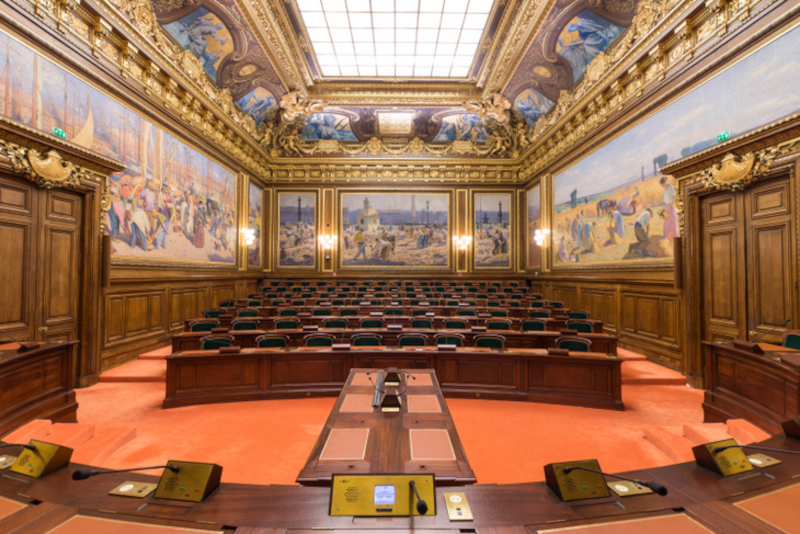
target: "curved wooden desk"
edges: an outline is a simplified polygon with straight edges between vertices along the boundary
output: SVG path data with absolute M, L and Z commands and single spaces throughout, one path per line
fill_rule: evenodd
M 167 356 L 166 394 L 163 407 L 167 408 L 197 404 L 278 398 L 339 395 L 351 370 L 357 368 L 434 369 L 444 396 L 530 401 L 620 410 L 624 410 L 621 394 L 621 359 L 606 354 L 573 352 L 568 356 L 550 356 L 545 349 L 513 349 L 498 351 L 476 348 L 466 348 L 453 351 L 440 351 L 433 347 L 400 349 L 395 347 L 357 347 L 342 351 L 320 348 L 301 347 L 285 349 L 244 349 L 238 354 L 221 354 L 217 350 L 184 352 Z

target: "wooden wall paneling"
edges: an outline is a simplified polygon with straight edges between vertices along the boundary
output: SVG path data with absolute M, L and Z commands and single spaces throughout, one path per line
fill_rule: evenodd
M 3 282 L 0 286 L 0 327 L 19 339 L 35 339 L 35 309 L 33 291 L 35 287 L 34 250 L 35 221 L 34 216 L 38 195 L 35 186 L 10 177 L 0 176 L 0 270 L 3 274 Z
M 275 218 L 273 212 L 273 190 L 270 188 L 265 188 L 263 192 L 263 198 L 262 245 L 264 253 L 263 258 L 263 267 L 265 272 L 271 272 L 273 263 L 273 246 L 272 231 L 272 222 Z
M 552 300 L 561 300 L 566 308 L 577 308 L 579 304 L 579 285 L 574 284 L 572 285 L 554 285 L 551 290 Z
M 617 288 L 608 289 L 596 288 L 589 284 L 580 288 L 580 295 L 578 308 L 589 310 L 592 318 L 603 321 L 604 325 L 604 330 L 608 333 L 616 334 L 618 323 Z
M 642 352 L 658 363 L 680 371 L 683 367 L 682 342 L 682 320 L 680 310 L 680 294 L 671 290 L 652 292 L 633 291 L 623 288 L 621 292 L 622 309 L 620 334 L 620 345 Z

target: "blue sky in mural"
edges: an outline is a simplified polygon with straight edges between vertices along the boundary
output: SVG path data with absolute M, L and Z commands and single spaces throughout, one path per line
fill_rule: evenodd
M 483 143 L 488 141 L 488 137 L 486 129 L 478 115 L 469 113 L 469 114 L 452 115 L 444 117 L 438 133 L 434 138 L 432 142 L 447 142 L 471 140 L 476 143 Z
M 259 127 L 263 122 L 270 109 L 276 105 L 276 99 L 269 91 L 261 87 L 258 87 L 235 101 L 243 111 L 251 116 Z
M 347 116 L 330 113 L 315 113 L 309 117 L 301 132 L 302 139 L 314 141 L 321 140 L 356 141 L 358 140 L 351 130 L 350 124 L 350 120 Z
M 204 8 L 200 8 L 174 22 L 164 25 L 164 27 L 177 42 L 180 46 L 189 51 L 200 60 L 205 71 L 216 81 L 217 77 L 217 69 L 222 59 L 233 51 L 233 43 L 227 29 L 215 15 Z
M 530 128 L 533 128 L 537 120 L 548 112 L 555 104 L 555 103 L 534 89 L 530 88 L 519 93 L 515 99 L 515 108 L 521 112 L 524 117 L 527 124 Z
M 716 143 L 716 135 L 729 131 L 732 137 L 800 110 L 800 58 L 797 52 L 800 48 L 800 28 L 796 28 L 711 79 L 637 125 L 579 162 L 556 175 L 555 204 L 568 203 L 571 190 L 577 188 L 580 197 L 598 194 L 640 179 L 642 174 L 652 175 L 654 171 L 653 160 L 665 154 L 667 163 L 679 159 Z
M 562 31 L 557 41 L 556 52 L 563 57 L 570 63 L 573 73 L 573 81 L 577 82 L 582 77 L 591 61 L 601 52 L 605 51 L 625 29 L 608 21 L 590 10 L 584 10 L 571 20 Z

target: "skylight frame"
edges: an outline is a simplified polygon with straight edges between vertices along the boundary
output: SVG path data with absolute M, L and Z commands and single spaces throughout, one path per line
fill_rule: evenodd
M 496 0 L 294 0 L 297 14 L 309 39 L 311 51 L 320 74 L 325 79 L 373 79 L 377 78 L 402 79 L 440 79 L 450 81 L 467 81 L 481 53 L 481 44 L 497 9 Z M 332 22 L 341 23 L 346 19 L 349 24 L 332 27 Z M 366 28 L 368 20 L 373 25 Z M 482 28 L 477 27 L 482 20 Z

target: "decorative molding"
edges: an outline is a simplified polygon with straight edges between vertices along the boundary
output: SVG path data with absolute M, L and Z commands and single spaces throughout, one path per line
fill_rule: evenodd
M 84 180 L 100 182 L 99 176 L 92 171 L 64 159 L 56 150 L 52 149 L 44 153 L 32 148 L 24 147 L 0 138 L 0 151 L 10 162 L 15 171 L 41 188 L 51 189 L 55 187 L 72 188 L 79 188 Z

